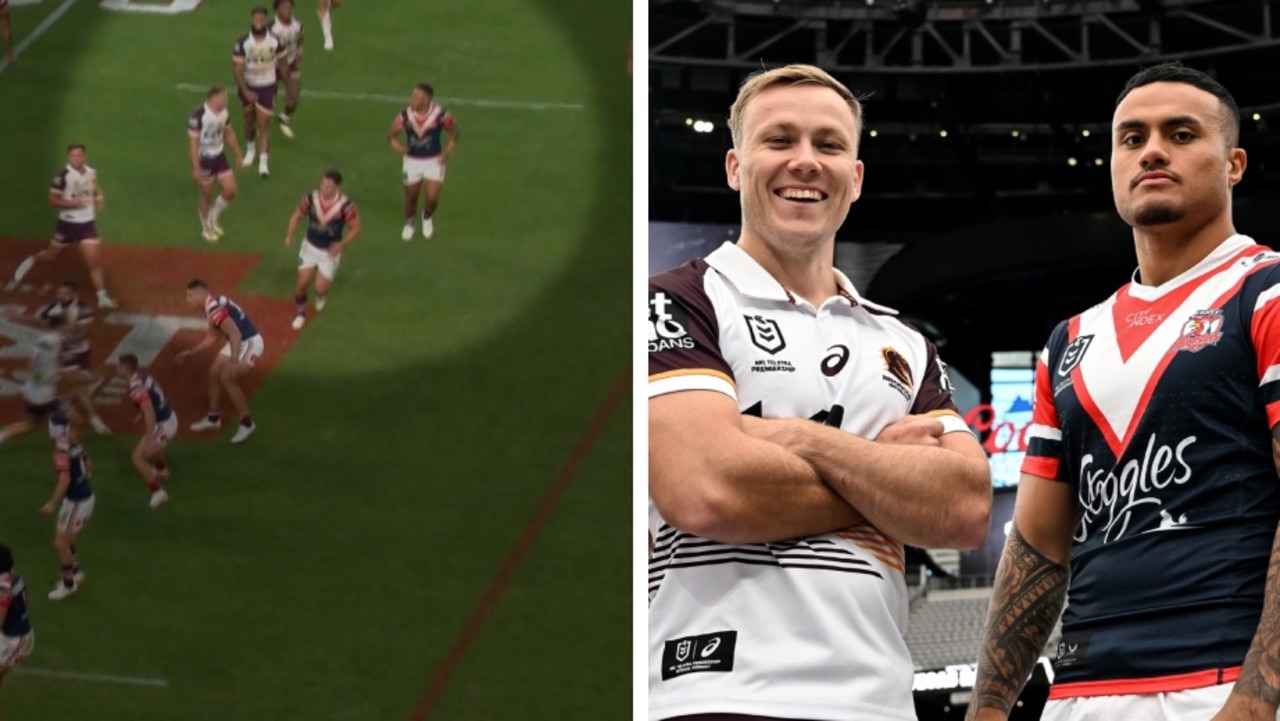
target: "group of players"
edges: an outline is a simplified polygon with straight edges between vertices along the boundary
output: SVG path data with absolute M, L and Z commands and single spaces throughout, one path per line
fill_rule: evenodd
M 0 429 L 0 443 L 47 425 L 53 447 L 54 491 L 40 512 L 56 516 L 54 544 L 61 568 L 60 579 L 47 596 L 56 602 L 77 592 L 85 577 L 79 563 L 76 540 L 93 514 L 92 466 L 76 429 L 86 423 L 103 436 L 111 430 L 96 411 L 90 396 L 95 379 L 91 364 L 90 329 L 95 321 L 94 307 L 80 298 L 74 281 L 60 284 L 56 298 L 25 321 L 40 328 L 22 390 L 25 416 Z M 286 87 L 284 112 L 276 116 L 286 137 L 293 137 L 290 119 L 300 98 L 301 23 L 293 15 L 293 0 L 274 0 L 274 21 L 268 29 L 266 8 L 252 10 L 250 31 L 235 43 L 233 70 L 244 112 L 246 145 L 243 156 L 227 118 L 228 91 L 218 85 L 209 90 L 205 103 L 188 118 L 193 175 L 200 187 L 200 215 L 205 238 L 212 242 L 224 235 L 218 220 L 237 193 L 233 171 L 224 154 L 224 143 L 232 148 L 238 166 L 249 167 L 257 156 L 261 176 L 268 177 L 269 125 L 279 78 Z M 256 429 L 240 381 L 266 349 L 261 333 L 239 305 L 196 278 L 186 285 L 186 302 L 204 310 L 209 330 L 199 343 L 174 355 L 177 362 L 221 344 L 207 374 L 209 411 L 189 427 L 197 433 L 221 428 L 220 402 L 224 391 L 240 419 L 231 443 L 243 443 Z M 13 276 L 17 284 L 39 263 L 55 261 L 71 246 L 78 246 L 89 271 L 99 310 L 119 307 L 107 289 L 95 216 L 106 204 L 95 169 L 88 165 L 86 147 L 78 142 L 67 149 L 67 165 L 53 179 L 48 200 L 59 216 L 50 246 L 21 261 Z M 300 220 L 307 217 L 308 227 L 300 252 L 295 330 L 305 323 L 308 287 L 314 283 L 318 312 L 337 269 L 342 250 L 361 230 L 355 206 L 341 191 L 341 172 L 325 171 L 320 187 L 303 198 L 290 219 L 285 245 L 291 246 Z M 178 431 L 178 418 L 159 382 L 142 368 L 136 355 L 125 353 L 115 359 L 115 372 L 125 379 L 145 429 L 131 452 L 131 461 L 150 492 L 150 508 L 162 507 L 170 499 L 163 483 L 171 477 L 164 450 Z M 454 141 L 442 153 L 439 131 L 453 128 L 452 117 L 432 102 L 432 88 L 424 84 L 415 89 L 411 107 L 397 116 L 393 127 L 405 127 L 409 146 L 391 143 L 404 156 L 406 185 L 413 170 L 415 195 L 430 175 L 424 236 L 431 237 L 430 213 L 438 199 L 446 160 Z M 11 549 L 0 544 L 0 678 L 33 648 L 25 581 L 14 570 Z M 341 0 L 319 0 L 319 13 L 327 50 L 334 48 L 330 12 Z M 9 62 L 13 63 L 7 0 L 0 0 L 0 32 Z M 214 183 L 222 191 L 213 199 Z

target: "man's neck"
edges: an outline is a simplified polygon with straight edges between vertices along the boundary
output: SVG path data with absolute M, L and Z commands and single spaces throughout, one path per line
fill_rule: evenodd
M 737 244 L 782 285 L 784 289 L 806 300 L 815 307 L 821 306 L 824 302 L 838 293 L 833 261 L 834 238 L 823 240 L 815 246 L 804 242 L 797 243 L 795 247 L 783 247 L 778 243 L 769 243 L 745 228 Z
M 1139 267 L 1139 279 L 1142 285 L 1154 287 L 1162 285 L 1181 275 L 1202 261 L 1225 240 L 1236 233 L 1229 211 L 1200 227 L 1188 229 L 1177 225 L 1157 226 L 1153 228 L 1134 229 L 1134 238 Z

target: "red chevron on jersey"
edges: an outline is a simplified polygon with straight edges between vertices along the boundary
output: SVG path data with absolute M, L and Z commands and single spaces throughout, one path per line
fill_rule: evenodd
M 1251 244 L 1210 269 L 1198 268 L 1188 272 L 1189 278 L 1171 280 L 1165 287 L 1178 284 L 1170 290 L 1128 284 L 1106 302 L 1071 319 L 1067 334 L 1072 340 L 1097 338 L 1079 358 L 1064 357 L 1064 362 L 1074 360 L 1071 377 L 1083 408 L 1094 421 L 1116 457 L 1123 455 L 1154 391 L 1173 357 L 1181 350 L 1197 350 L 1221 339 L 1221 305 L 1238 292 L 1242 283 L 1251 273 L 1276 261 L 1251 262 L 1254 257 L 1270 249 Z M 1220 330 L 1209 332 L 1211 323 Z

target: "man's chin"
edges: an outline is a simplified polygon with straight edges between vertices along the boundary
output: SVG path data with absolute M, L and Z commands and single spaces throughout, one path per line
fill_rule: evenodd
M 1151 204 L 1138 209 L 1132 220 L 1133 226 L 1142 228 L 1155 227 L 1171 224 L 1180 221 L 1186 215 L 1179 209 L 1167 204 Z

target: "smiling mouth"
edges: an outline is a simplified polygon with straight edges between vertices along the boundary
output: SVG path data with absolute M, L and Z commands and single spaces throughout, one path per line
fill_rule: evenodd
M 790 201 L 808 203 L 815 203 L 826 199 L 827 195 L 821 191 L 810 189 L 803 189 L 786 188 L 774 191 L 775 195 Z

